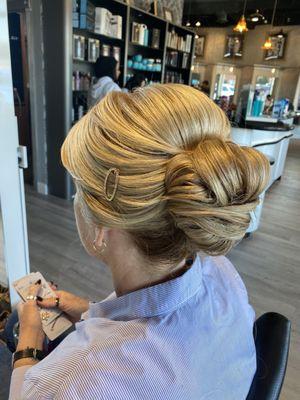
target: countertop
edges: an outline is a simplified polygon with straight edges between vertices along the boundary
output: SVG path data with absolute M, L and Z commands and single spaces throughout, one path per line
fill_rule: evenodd
M 234 142 L 244 146 L 256 147 L 269 144 L 277 143 L 286 138 L 294 136 L 292 130 L 286 131 L 259 130 L 253 129 L 242 128 L 238 128 L 232 127 L 231 132 L 232 138 Z

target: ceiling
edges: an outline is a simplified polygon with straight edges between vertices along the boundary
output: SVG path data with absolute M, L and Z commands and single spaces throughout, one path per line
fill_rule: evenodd
M 184 7 L 183 24 L 185 25 L 187 21 L 191 21 L 191 26 L 195 26 L 196 21 L 200 21 L 202 27 L 218 27 L 235 25 L 239 19 L 243 11 L 245 0 L 185 0 Z M 300 25 L 300 0 L 278 0 L 274 21 L 274 26 L 283 25 Z M 258 9 L 268 22 L 271 23 L 272 16 L 275 0 L 248 0 L 246 6 L 246 18 Z M 253 30 L 257 24 L 247 21 L 248 27 Z M 262 20 L 258 23 L 263 24 Z

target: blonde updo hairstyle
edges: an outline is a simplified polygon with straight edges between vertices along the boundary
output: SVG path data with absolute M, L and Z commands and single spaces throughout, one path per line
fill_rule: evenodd
M 148 86 L 131 93 L 111 92 L 88 112 L 71 130 L 62 146 L 62 162 L 75 180 L 79 201 L 86 215 L 97 225 L 122 229 L 130 236 L 140 252 L 153 263 L 175 264 L 196 251 L 212 255 L 226 254 L 237 241 L 243 237 L 250 223 L 250 213 L 258 205 L 258 197 L 268 183 L 269 163 L 263 154 L 252 148 L 239 146 L 231 141 L 229 121 L 221 109 L 205 95 L 191 87 L 175 84 Z M 107 199 L 104 186 L 109 168 L 117 168 L 119 172 L 116 194 L 112 202 Z M 113 191 L 115 181 L 109 178 L 107 190 Z

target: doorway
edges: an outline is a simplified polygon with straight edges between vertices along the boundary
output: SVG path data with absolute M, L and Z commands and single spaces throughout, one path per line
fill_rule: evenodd
M 11 56 L 12 64 L 11 62 L 13 85 L 13 90 L 15 114 L 17 118 L 19 142 L 20 145 L 26 146 L 27 150 L 28 168 L 24 170 L 24 180 L 26 184 L 32 185 L 34 177 L 33 174 L 32 138 L 30 111 L 29 80 L 28 75 L 28 54 L 27 41 L 26 20 L 25 11 L 12 11 L 8 13 L 9 39 Z

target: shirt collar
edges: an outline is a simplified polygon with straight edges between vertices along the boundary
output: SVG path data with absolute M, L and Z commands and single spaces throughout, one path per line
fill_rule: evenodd
M 202 274 L 201 261 L 199 256 L 197 256 L 192 266 L 181 276 L 160 284 L 135 291 L 119 297 L 114 294 L 102 301 L 97 303 L 90 303 L 89 312 L 89 318 L 95 318 L 100 317 L 115 320 L 127 320 L 152 317 L 171 312 L 179 307 L 183 303 L 196 294 L 196 293 L 202 286 Z

